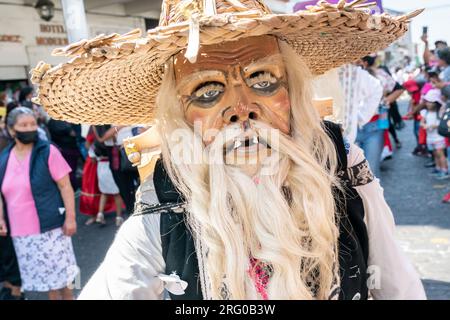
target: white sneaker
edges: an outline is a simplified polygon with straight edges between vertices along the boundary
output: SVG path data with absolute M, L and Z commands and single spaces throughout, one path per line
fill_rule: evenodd
M 96 221 L 98 223 L 103 224 L 107 223 L 105 221 L 104 214 L 100 212 L 97 214 Z
M 116 216 L 116 226 L 119 227 L 122 225 L 124 221 L 123 217 L 118 216 L 117 218 Z

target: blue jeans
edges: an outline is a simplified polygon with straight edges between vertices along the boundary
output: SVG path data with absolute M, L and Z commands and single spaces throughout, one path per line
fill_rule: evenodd
M 380 177 L 380 168 L 381 156 L 384 145 L 384 129 L 379 129 L 376 121 L 365 124 L 361 129 L 358 129 L 356 140 L 356 142 L 362 149 L 372 171 L 374 175 L 378 178 Z

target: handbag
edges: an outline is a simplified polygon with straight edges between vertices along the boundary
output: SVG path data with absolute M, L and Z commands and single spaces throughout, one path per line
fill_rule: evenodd
M 447 102 L 446 106 L 444 107 L 446 108 L 440 120 L 440 122 L 438 128 L 438 134 L 444 137 L 450 138 L 450 102 Z
M 377 121 L 378 128 L 381 129 L 386 130 L 384 129 L 389 129 L 389 125 L 390 125 L 389 121 L 389 117 L 388 113 L 389 107 L 384 104 L 381 104 L 379 107 L 379 117 Z

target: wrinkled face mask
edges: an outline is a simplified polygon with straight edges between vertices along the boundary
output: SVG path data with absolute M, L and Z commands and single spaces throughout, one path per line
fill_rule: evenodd
M 32 130 L 34 131 L 16 131 L 15 136 L 21 143 L 26 144 L 34 143 L 36 142 L 38 138 L 38 134 L 37 130 Z
M 290 130 L 290 105 L 285 67 L 278 45 L 277 39 L 272 36 L 259 36 L 221 44 L 201 47 L 198 56 L 196 63 L 190 63 L 184 56 L 184 50 L 174 57 L 175 78 L 177 91 L 182 104 L 184 115 L 187 122 L 194 127 L 200 126 L 203 142 L 207 146 L 213 142 L 216 137 L 207 133 L 211 129 L 219 131 L 229 126 L 239 126 L 243 133 L 231 144 L 224 146 L 224 152 L 227 164 L 231 164 L 238 158 L 256 158 L 254 162 L 257 167 L 263 158 L 261 151 L 271 147 L 259 138 L 254 126 L 258 122 L 287 134 Z
M 29 114 L 23 114 L 19 115 L 14 125 L 12 135 L 20 142 L 24 144 L 28 144 L 32 143 L 37 142 L 38 138 L 38 133 L 37 131 L 38 127 L 37 122 L 33 115 Z

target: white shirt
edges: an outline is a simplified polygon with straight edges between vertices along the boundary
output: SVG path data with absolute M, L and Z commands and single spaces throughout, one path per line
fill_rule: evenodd
M 347 64 L 339 69 L 339 78 L 344 96 L 344 106 L 341 112 L 342 124 L 344 131 L 344 135 L 348 141 L 352 143 L 356 140 L 357 130 L 369 122 L 372 117 L 376 114 L 383 94 L 383 88 L 380 81 L 365 70 L 360 67 L 351 64 Z
M 427 135 L 426 139 L 428 144 L 445 141 L 445 139 L 443 136 L 439 135 L 437 127 L 435 128 L 427 128 Z M 425 110 L 425 122 L 427 126 L 438 126 L 440 122 L 437 111 L 433 111 Z
M 112 299 L 116 300 L 129 299 L 164 299 L 164 289 L 170 287 L 165 274 L 165 264 L 162 254 L 160 231 L 160 214 L 148 214 L 130 218 L 121 227 L 103 262 L 83 290 L 79 298 L 83 300 L 98 299 Z M 377 179 L 368 184 L 355 188 L 361 197 L 364 205 L 369 242 L 369 252 L 368 265 L 374 267 L 377 272 L 379 288 L 369 291 L 375 299 L 426 299 L 425 293 L 419 276 L 412 264 L 402 251 L 395 238 L 395 225 L 392 213 L 384 198 L 382 187 Z M 362 150 L 353 144 L 350 148 L 348 167 L 361 163 L 364 158 Z

